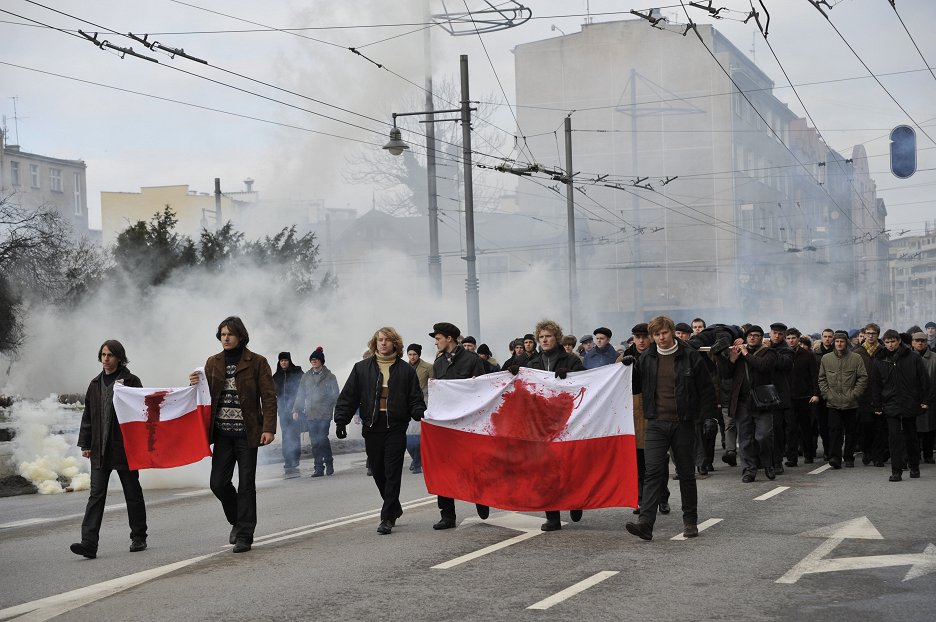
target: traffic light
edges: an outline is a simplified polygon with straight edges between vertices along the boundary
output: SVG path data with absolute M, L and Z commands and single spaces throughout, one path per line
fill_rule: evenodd
M 906 125 L 900 125 L 893 129 L 890 135 L 890 165 L 892 173 L 897 177 L 903 179 L 912 176 L 916 169 L 916 138 L 914 129 Z

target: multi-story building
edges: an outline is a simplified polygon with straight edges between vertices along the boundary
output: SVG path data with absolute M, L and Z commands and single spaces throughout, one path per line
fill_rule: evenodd
M 891 315 L 900 331 L 914 324 L 922 326 L 925 322 L 936 321 L 936 221 L 926 223 L 924 235 L 903 237 L 890 240 L 889 248 L 893 311 Z
M 515 47 L 518 131 L 527 156 L 548 167 L 564 167 L 559 147 L 563 118 L 571 113 L 575 182 L 588 196 L 577 195 L 577 210 L 586 210 L 595 240 L 594 255 L 579 275 L 583 309 L 597 320 L 624 326 L 662 312 L 682 320 L 696 316 L 727 322 L 780 318 L 807 326 L 834 321 L 843 326 L 867 317 L 877 300 L 860 309 L 848 296 L 858 284 L 857 258 L 882 255 L 884 208 L 877 200 L 861 146 L 847 160 L 820 139 L 817 132 L 773 94 L 773 81 L 713 26 L 697 25 L 705 46 L 694 36 L 681 36 L 652 27 L 645 19 L 586 24 L 580 32 Z M 520 213 L 546 214 L 550 192 L 530 183 L 519 196 Z M 842 289 L 841 297 L 828 296 L 829 281 Z M 859 239 L 876 244 L 859 250 Z
M 94 236 L 89 232 L 86 186 L 86 165 L 84 161 L 63 159 L 22 151 L 19 145 L 7 144 L 4 132 L 0 128 L 0 195 L 17 204 L 29 209 L 36 209 L 42 206 L 55 209 L 66 223 L 70 224 L 76 237 Z

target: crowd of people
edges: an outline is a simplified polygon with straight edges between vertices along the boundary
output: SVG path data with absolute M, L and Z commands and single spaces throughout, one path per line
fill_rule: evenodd
M 242 321 L 233 315 L 220 322 L 216 336 L 223 350 L 207 359 L 204 370 L 213 407 L 209 434 L 213 447 L 210 486 L 231 526 L 229 540 L 235 553 L 250 551 L 257 522 L 255 479 L 258 447 L 273 442 L 279 419 L 285 478 L 298 477 L 302 433 L 309 433 L 313 459 L 312 478 L 334 474 L 329 432 L 333 420 L 337 439 L 345 438 L 352 420 L 361 423 L 368 467 L 383 501 L 377 533 L 390 534 L 403 511 L 399 499 L 405 453 L 411 453 L 410 472 L 420 474 L 419 423 L 426 409 L 429 379 L 464 379 L 501 371 L 517 374 L 522 366 L 556 373 L 556 377 L 613 363 L 632 367 L 638 494 L 637 520 L 625 524 L 628 532 L 650 541 L 657 512 L 669 513 L 669 461 L 674 463 L 680 490 L 685 538 L 698 536 L 697 482 L 715 470 L 716 439 L 721 436 L 722 463 L 739 468 L 742 482 L 754 482 L 761 472 L 771 481 L 787 469 L 824 460 L 834 469 L 854 468 L 858 453 L 864 466 L 884 467 L 890 461 L 890 482 L 921 477 L 920 464 L 933 464 L 936 435 L 936 322 L 902 332 L 869 323 L 862 330 L 826 330 L 810 335 L 777 321 L 766 332 L 757 324 L 708 326 L 701 317 L 682 324 L 662 315 L 632 327 L 629 338 L 614 347 L 612 330 L 602 326 L 578 340 L 551 320 L 539 321 L 534 331 L 509 342 L 510 356 L 499 366 L 490 348 L 446 321 L 435 324 L 429 334 L 438 348 L 431 362 L 424 359 L 419 343 L 403 347 L 402 337 L 390 326 L 375 330 L 362 360 L 356 363 L 342 387 L 326 365 L 323 347 L 313 350 L 306 373 L 292 361 L 290 352 L 280 352 L 274 374 L 264 357 L 246 348 L 250 338 Z M 129 372 L 123 345 L 108 339 L 97 352 L 102 369 L 88 387 L 78 444 L 91 463 L 92 484 L 80 540 L 70 550 L 87 558 L 95 558 L 109 475 L 117 470 L 127 500 L 133 552 L 146 549 L 146 514 L 137 471 L 129 470 L 112 402 L 114 382 L 141 387 L 140 379 Z M 439 497 L 437 531 L 456 527 L 455 499 Z M 560 530 L 559 509 L 567 509 L 574 523 L 582 519 L 581 509 L 559 508 L 547 512 L 543 531 Z M 486 520 L 490 508 L 477 504 L 477 515 Z M 197 371 L 189 377 L 191 385 L 199 382 Z M 235 466 L 239 475 L 237 488 L 232 483 Z

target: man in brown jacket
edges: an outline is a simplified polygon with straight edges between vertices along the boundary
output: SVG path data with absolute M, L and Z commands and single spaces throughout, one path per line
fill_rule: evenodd
M 247 349 L 249 334 L 240 318 L 232 316 L 222 321 L 215 335 L 222 345 L 223 351 L 209 358 L 205 365 L 205 374 L 210 390 L 212 409 L 210 436 L 213 448 L 210 489 L 221 502 L 227 521 L 233 526 L 229 539 L 235 554 L 251 550 L 257 519 L 255 484 L 258 446 L 270 444 L 274 440 L 277 417 L 276 394 L 270 366 L 264 357 Z M 235 464 L 238 468 L 239 484 L 235 490 L 232 480 Z M 190 384 L 198 384 L 197 372 L 190 375 Z

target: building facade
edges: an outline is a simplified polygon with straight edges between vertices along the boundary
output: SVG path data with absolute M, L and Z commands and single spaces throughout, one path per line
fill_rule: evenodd
M 893 311 L 892 317 L 901 331 L 914 324 L 921 326 L 926 322 L 936 321 L 936 220 L 926 223 L 924 235 L 903 237 L 890 240 L 889 248 Z
M 0 195 L 25 208 L 33 210 L 43 206 L 53 209 L 70 225 L 76 237 L 94 237 L 88 228 L 88 214 L 86 176 L 86 165 L 84 161 L 63 159 L 22 151 L 19 145 L 7 144 L 4 132 L 0 129 Z

